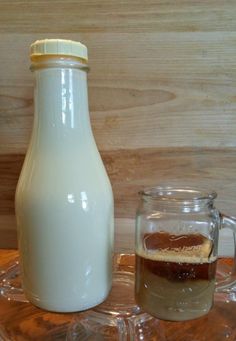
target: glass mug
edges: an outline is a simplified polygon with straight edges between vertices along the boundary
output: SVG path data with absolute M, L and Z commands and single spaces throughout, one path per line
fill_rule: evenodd
M 236 283 L 235 267 L 227 282 L 215 284 L 215 280 L 217 261 L 219 230 L 226 227 L 232 229 L 236 234 L 236 220 L 230 217 L 225 216 L 214 207 L 214 200 L 218 194 L 214 192 L 206 192 L 196 188 L 152 187 L 141 192 L 141 203 L 136 214 L 136 236 L 135 244 L 136 260 L 135 293 L 136 302 L 143 310 L 160 319 L 175 321 L 183 321 L 197 318 L 208 313 L 213 304 L 215 287 L 218 291 L 229 291 Z

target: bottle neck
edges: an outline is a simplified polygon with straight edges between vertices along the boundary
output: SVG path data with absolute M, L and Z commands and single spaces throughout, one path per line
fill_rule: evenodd
M 87 83 L 87 74 L 85 70 L 67 62 L 57 64 L 55 61 L 49 65 L 44 65 L 38 64 L 41 68 L 34 65 L 35 79 L 36 77 L 34 98 L 35 102 L 35 114 L 34 131 L 39 137 L 43 138 L 45 143 L 49 142 L 48 139 L 64 143 L 76 142 L 77 139 L 86 139 L 91 137 L 92 133 L 90 123 L 88 106 Z

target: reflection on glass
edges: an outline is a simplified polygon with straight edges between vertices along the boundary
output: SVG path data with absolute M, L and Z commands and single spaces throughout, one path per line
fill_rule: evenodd
M 88 198 L 86 192 L 83 191 L 79 194 L 81 194 L 81 199 L 82 207 L 84 211 L 88 211 L 89 209 L 88 202 Z
M 61 116 L 62 124 L 65 125 L 68 123 L 70 128 L 74 128 L 74 100 L 73 91 L 74 93 L 73 84 L 73 75 L 72 70 L 68 70 L 62 69 L 61 72 L 61 105 L 62 103 L 61 110 Z M 66 77 L 68 77 L 68 82 L 66 81 Z
M 71 193 L 67 195 L 67 199 L 69 203 L 75 203 L 75 201 L 74 194 Z

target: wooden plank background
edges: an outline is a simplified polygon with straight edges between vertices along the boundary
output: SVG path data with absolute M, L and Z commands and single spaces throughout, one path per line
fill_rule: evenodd
M 16 238 L 14 214 L 14 192 L 28 143 L 33 119 L 33 76 L 29 70 L 29 46 L 34 40 L 44 38 L 65 38 L 79 40 L 88 46 L 90 70 L 89 75 L 89 101 L 93 131 L 111 180 L 114 192 L 117 233 L 129 224 L 131 231 L 140 188 L 157 183 L 199 185 L 214 188 L 221 199 L 236 202 L 236 14 L 236 2 L 227 0 L 158 0 L 154 1 L 128 0 L 53 1 L 19 0 L 0 1 L 0 247 L 16 247 Z

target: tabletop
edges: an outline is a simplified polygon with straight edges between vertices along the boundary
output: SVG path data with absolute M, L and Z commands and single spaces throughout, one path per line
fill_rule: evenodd
M 68 331 L 73 329 L 76 325 L 80 313 L 72 313 L 68 314 L 46 312 L 36 307 L 27 302 L 17 302 L 12 300 L 8 300 L 1 295 L 0 298 L 0 341 L 26 341 L 35 340 L 42 341 L 83 340 L 93 341 L 91 340 L 108 340 L 105 338 L 99 338 L 96 336 L 84 338 L 79 335 L 74 334 L 73 338 L 68 338 Z M 208 315 L 195 320 L 184 322 L 168 322 L 155 320 L 155 333 L 143 338 L 134 338 L 135 341 L 141 340 L 150 341 L 205 341 L 209 340 L 214 341 L 236 341 L 236 302 L 232 300 L 224 301 L 221 299 L 216 298 L 213 308 Z M 17 250 L 0 250 L 0 268 L 4 269 L 19 256 Z M 130 264 L 126 264 L 126 258 L 124 256 L 122 265 L 125 270 L 128 265 L 130 271 Z M 115 336 L 109 340 L 116 340 Z M 127 340 L 133 341 L 127 337 Z

